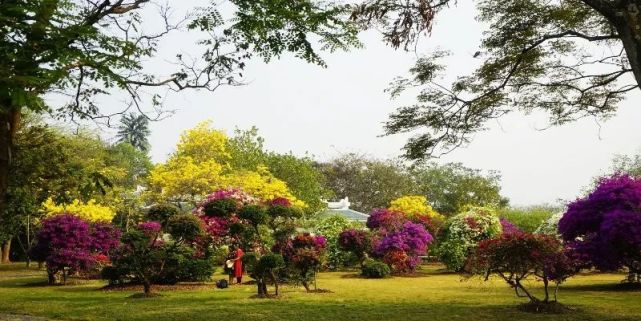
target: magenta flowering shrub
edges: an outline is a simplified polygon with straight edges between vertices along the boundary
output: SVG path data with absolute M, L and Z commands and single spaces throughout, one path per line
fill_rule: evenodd
M 433 238 L 423 225 L 414 223 L 408 221 L 403 224 L 402 227 L 384 236 L 376 246 L 374 252 L 377 256 L 382 257 L 384 262 L 391 266 L 394 271 L 405 273 L 414 271 L 420 262 L 420 256 L 427 254 L 429 244 L 433 242 Z
M 632 281 L 640 282 L 641 266 L 641 180 L 627 175 L 618 174 L 600 180 L 595 190 L 586 197 L 570 203 L 566 212 L 559 222 L 558 230 L 562 238 L 582 257 L 586 259 L 594 266 L 603 271 L 612 271 L 624 267 L 629 269 Z
M 289 207 L 292 205 L 290 200 L 286 198 L 282 197 L 277 197 L 270 201 L 270 205 L 275 206 L 282 206 Z
M 518 227 L 508 220 L 504 218 L 500 218 L 500 223 L 502 227 L 502 233 L 505 234 L 512 234 L 522 232 Z
M 316 273 L 321 267 L 327 245 L 327 241 L 325 237 L 319 235 L 315 236 L 308 233 L 301 233 L 288 240 L 285 244 L 278 244 L 273 248 L 273 252 L 280 252 L 289 268 L 293 279 L 301 283 L 308 292 L 311 291 L 309 284 L 315 280 Z
M 371 229 L 376 229 L 380 231 L 392 231 L 397 229 L 401 227 L 407 220 L 403 213 L 394 211 L 384 208 L 380 208 L 378 209 L 374 209 L 370 214 L 367 221 L 366 226 Z
M 91 225 L 73 214 L 62 214 L 47 219 L 42 222 L 42 227 L 37 236 L 37 242 L 30 250 L 29 256 L 37 261 L 46 263 L 50 284 L 55 284 L 57 276 L 62 272 L 62 282 L 65 283 L 68 275 L 74 273 L 87 271 L 98 263 L 103 263 L 105 256 L 119 244 L 120 231 L 110 224 L 102 222 Z
M 154 221 L 147 221 L 145 222 L 141 222 L 138 226 L 137 228 L 143 233 L 148 236 L 151 236 L 156 235 L 160 233 L 162 229 L 162 227 L 161 223 Z

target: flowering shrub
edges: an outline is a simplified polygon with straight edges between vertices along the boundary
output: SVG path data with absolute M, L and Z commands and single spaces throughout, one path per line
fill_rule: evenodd
M 560 220 L 563 216 L 565 212 L 560 212 L 551 216 L 540 225 L 535 231 L 536 234 L 541 234 L 554 236 L 560 238 L 558 231 L 558 225 Z
M 370 236 L 366 231 L 358 229 L 349 229 L 340 233 L 337 241 L 339 246 L 342 250 L 347 251 L 353 253 L 357 257 L 362 269 L 364 261 L 367 257 L 367 252 L 371 251 L 371 243 Z
M 371 229 L 375 229 L 383 231 L 392 231 L 402 226 L 403 223 L 407 221 L 403 213 L 382 208 L 372 210 L 367 220 L 366 226 Z
M 292 277 L 303 285 L 306 291 L 310 292 L 310 282 L 315 281 L 315 275 L 321 266 L 323 257 L 327 244 L 326 238 L 322 236 L 314 236 L 308 233 L 301 233 L 288 240 L 285 245 L 281 245 L 279 249 L 283 254 L 285 261 L 289 266 L 292 273 Z
M 49 279 L 49 284 L 55 284 L 57 276 L 62 272 L 62 282 L 65 283 L 68 275 L 72 273 L 87 271 L 98 263 L 104 263 L 104 256 L 119 244 L 120 231 L 108 223 L 102 222 L 91 225 L 77 216 L 70 214 L 62 214 L 45 219 L 42 223 L 42 227 L 37 236 L 37 242 L 29 253 L 35 261 L 46 262 Z
M 490 275 L 495 274 L 504 279 L 509 285 L 515 289 L 517 295 L 527 297 L 534 304 L 546 304 L 550 302 L 549 283 L 554 283 L 557 287 L 570 276 L 578 272 L 582 263 L 576 258 L 571 249 L 563 247 L 559 240 L 551 236 L 519 232 L 514 233 L 505 233 L 496 238 L 481 241 L 467 263 L 467 270 L 472 273 L 481 274 L 487 279 Z M 539 299 L 524 287 L 523 281 L 533 275 L 544 282 L 544 299 Z M 556 289 L 552 302 L 556 302 Z
M 52 217 L 61 214 L 73 214 L 85 221 L 90 222 L 95 222 L 100 221 L 111 222 L 115 215 L 115 211 L 109 207 L 97 204 L 95 200 L 90 200 L 85 203 L 77 199 L 69 204 L 57 204 L 50 198 L 43 203 L 43 209 L 45 213 L 45 217 Z
M 522 232 L 519 228 L 508 220 L 504 218 L 502 218 L 501 217 L 500 222 L 502 229 L 502 233 L 507 234 L 512 234 Z
M 406 216 L 411 218 L 417 216 L 426 216 L 430 218 L 438 218 L 442 219 L 442 215 L 438 213 L 429 205 L 425 196 L 404 196 L 391 201 L 389 209 L 391 211 L 404 213 Z
M 405 273 L 414 271 L 417 266 L 420 262 L 420 256 L 427 254 L 428 246 L 434 239 L 425 229 L 422 225 L 409 222 L 405 222 L 401 228 L 386 235 L 376 246 L 374 250 L 375 254 L 383 258 L 383 261 L 389 265 L 396 272 L 401 272 Z
M 498 236 L 502 233 L 502 227 L 498 217 L 494 211 L 488 208 L 476 207 L 462 213 L 454 216 L 447 220 L 439 235 L 437 254 L 442 262 L 446 265 L 448 269 L 455 271 L 459 271 L 463 268 L 468 255 L 477 245 L 480 241 Z
M 580 255 L 587 258 L 597 268 L 604 271 L 616 270 L 622 267 L 627 267 L 630 273 L 630 281 L 641 282 L 641 179 L 634 178 L 627 175 L 616 175 L 600 180 L 597 187 L 586 197 L 575 201 L 569 204 L 566 212 L 560 220 L 558 226 L 558 230 L 563 239 L 574 247 Z

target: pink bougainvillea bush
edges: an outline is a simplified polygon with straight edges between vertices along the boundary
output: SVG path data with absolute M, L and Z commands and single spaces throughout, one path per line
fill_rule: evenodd
M 600 180 L 596 188 L 588 196 L 576 200 L 568 205 L 567 210 L 558 223 L 558 231 L 563 239 L 583 257 L 587 258 L 593 266 L 603 271 L 613 271 L 625 267 L 630 272 L 628 281 L 637 283 L 641 282 L 641 180 L 630 176 L 617 174 Z
M 72 214 L 61 214 L 44 220 L 41 228 L 37 235 L 37 243 L 30 250 L 30 257 L 37 261 L 46 263 L 50 284 L 55 284 L 61 275 L 62 284 L 66 282 L 67 276 L 73 274 L 87 271 L 98 264 L 106 264 L 109 253 L 119 245 L 120 231 L 109 223 L 103 222 L 98 222 L 91 224 Z

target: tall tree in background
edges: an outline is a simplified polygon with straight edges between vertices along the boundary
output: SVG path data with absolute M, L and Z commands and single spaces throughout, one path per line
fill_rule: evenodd
M 481 60 L 481 64 L 473 73 L 459 77 L 451 84 L 441 83 L 439 76 L 447 69 L 438 62 L 447 52 L 435 52 L 421 57 L 410 71 L 411 77 L 399 79 L 392 84 L 390 91 L 394 97 L 409 88 L 418 88 L 417 103 L 399 108 L 390 118 L 385 127 L 387 134 L 415 132 L 404 148 L 405 157 L 416 160 L 448 152 L 468 142 L 474 134 L 485 129 L 487 122 L 514 111 L 542 111 L 548 114 L 552 125 L 563 124 L 584 117 L 607 118 L 615 113 L 619 104 L 630 91 L 638 91 L 641 80 L 641 0 L 485 0 L 474 3 L 479 13 L 478 20 L 489 26 L 481 41 L 481 49 L 473 56 Z M 375 27 L 382 32 L 385 41 L 395 48 L 410 49 L 421 35 L 430 31 L 437 16 L 452 5 L 473 5 L 469 2 L 457 2 L 450 0 L 366 0 L 354 7 L 352 19 L 368 27 Z
M 150 146 L 148 140 L 148 136 L 150 135 L 149 120 L 146 116 L 141 114 L 130 113 L 122 116 L 120 120 L 120 124 L 118 126 L 117 138 L 118 143 L 128 143 L 130 144 L 139 150 L 144 152 L 148 152 Z
M 365 156 L 356 154 L 345 154 L 327 163 L 323 163 L 318 166 L 325 176 L 327 182 L 327 186 L 338 198 L 349 197 L 353 209 L 363 212 L 368 212 L 375 208 L 386 208 L 392 200 L 402 196 L 415 194 L 418 187 L 410 173 L 403 165 L 396 162 L 371 159 Z
M 412 175 L 415 179 L 417 183 L 419 193 L 426 196 L 435 210 L 440 213 L 448 216 L 460 213 L 468 206 L 484 206 L 498 208 L 507 206 L 508 199 L 500 195 L 500 175 L 495 172 L 484 173 L 479 170 L 468 168 L 459 163 L 444 164 L 446 165 L 431 164 L 428 166 L 418 166 L 412 169 Z
M 182 19 L 173 19 L 172 11 L 148 0 L 11 0 L 0 2 L 0 121 L 0 213 L 4 213 L 16 134 L 19 129 L 21 115 L 26 109 L 36 113 L 48 113 L 74 121 L 85 119 L 91 119 L 109 124 L 112 115 L 99 106 L 105 96 L 122 94 L 129 98 L 123 109 L 114 114 L 123 114 L 132 108 L 142 113 L 158 111 L 163 100 L 159 93 L 192 89 L 214 90 L 225 85 L 240 85 L 242 80 L 242 71 L 248 59 L 255 53 L 266 60 L 290 51 L 306 61 L 325 66 L 308 37 L 319 40 L 321 48 L 336 50 L 358 45 L 356 28 L 342 18 L 345 7 L 334 7 L 327 3 L 314 1 L 232 0 L 224 3 L 230 7 L 230 15 L 224 18 L 216 3 Z M 176 53 L 175 69 L 156 74 L 144 67 L 156 56 L 159 43 L 167 34 L 187 29 L 203 36 L 198 42 L 201 52 Z M 143 21 L 160 21 L 159 25 L 143 25 Z M 45 101 L 45 96 L 61 98 Z

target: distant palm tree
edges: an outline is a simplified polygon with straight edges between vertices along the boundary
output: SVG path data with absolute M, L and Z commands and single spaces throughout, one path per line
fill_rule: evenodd
M 143 115 L 137 115 L 133 113 L 123 115 L 120 121 L 120 125 L 118 127 L 118 134 L 117 132 L 118 143 L 128 143 L 141 151 L 146 153 L 149 149 L 149 143 L 147 138 L 150 134 L 148 118 Z

